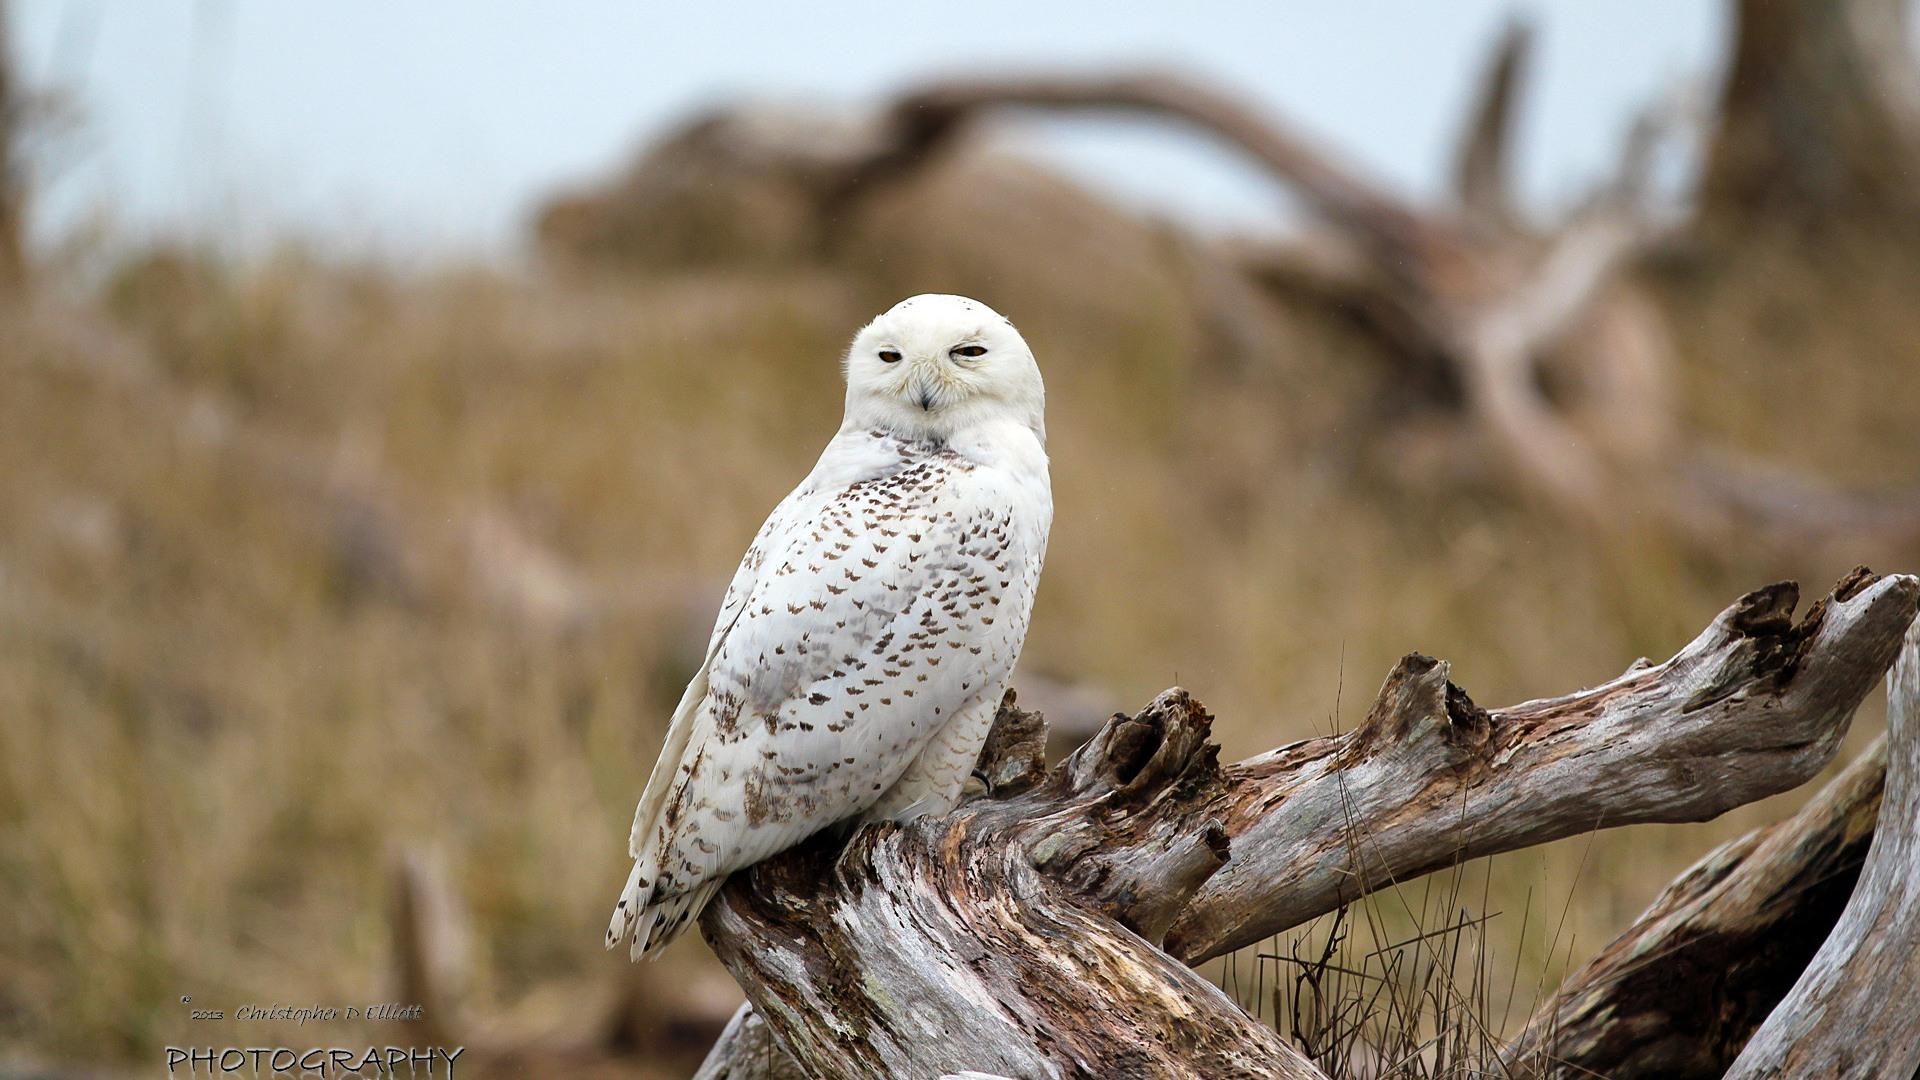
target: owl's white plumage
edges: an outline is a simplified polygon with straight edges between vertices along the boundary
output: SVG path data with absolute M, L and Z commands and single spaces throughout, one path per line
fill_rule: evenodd
M 1006 319 L 975 300 L 927 294 L 902 301 L 860 331 L 846 357 L 847 399 L 844 423 L 806 479 L 777 506 L 747 551 L 726 593 L 704 662 L 681 700 L 635 816 L 629 847 L 636 862 L 608 929 L 609 948 L 632 933 L 634 956 L 655 953 L 696 918 L 727 875 L 848 818 L 905 818 L 953 806 L 977 756 L 1025 637 L 1052 514 L 1044 441 L 1043 386 L 1029 347 Z

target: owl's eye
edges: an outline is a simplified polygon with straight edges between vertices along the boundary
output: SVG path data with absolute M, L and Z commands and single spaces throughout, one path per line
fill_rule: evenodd
M 878 353 L 880 359 L 884 362 L 890 364 L 897 363 L 902 359 L 902 355 L 899 351 L 890 349 L 882 350 Z
M 957 358 L 977 358 L 986 354 L 988 350 L 985 346 L 976 344 L 957 347 L 950 351 L 950 356 Z

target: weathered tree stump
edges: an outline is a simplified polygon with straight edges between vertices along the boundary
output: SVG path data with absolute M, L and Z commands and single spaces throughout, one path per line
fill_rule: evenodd
M 1189 967 L 1265 938 L 1387 885 L 1476 857 L 1535 845 L 1597 828 L 1644 822 L 1701 820 L 1805 782 L 1830 760 L 1856 708 L 1892 662 L 1920 601 L 1920 579 L 1860 572 L 1794 622 L 1795 586 L 1782 583 L 1744 596 L 1668 662 L 1638 665 L 1593 690 L 1486 712 L 1449 681 L 1446 663 L 1411 654 L 1393 670 L 1363 725 L 1346 734 L 1296 743 L 1234 765 L 1219 765 L 1206 711 L 1181 689 L 1167 691 L 1134 717 L 1115 716 L 1095 738 L 1050 772 L 1041 767 L 1042 721 L 1008 705 L 981 760 L 982 793 L 946 816 L 863 827 L 845 842 L 828 836 L 735 875 L 702 920 L 709 942 L 746 991 L 753 1011 L 737 1017 L 700 1076 L 937 1077 L 969 1071 L 1012 1077 L 1317 1077 L 1316 1069 Z M 1903 909 L 1897 895 L 1864 936 L 1886 942 Z
M 748 989 L 757 1011 L 809 1075 L 928 1078 L 969 1069 L 1016 1077 L 1078 1074 L 1214 1077 L 1315 1077 L 1319 1073 L 1203 977 L 1154 946 L 1197 887 L 1228 859 L 1226 834 L 1218 822 L 1162 816 L 1165 804 L 1189 801 L 1224 784 L 1208 735 L 1211 718 L 1181 691 L 1170 691 L 1133 719 L 1114 721 L 1052 774 L 1039 761 L 1042 729 L 1036 716 L 1005 709 L 983 763 L 991 797 L 974 799 L 947 817 L 860 830 L 843 849 L 829 839 L 752 869 L 734 879 L 705 922 L 717 953 Z

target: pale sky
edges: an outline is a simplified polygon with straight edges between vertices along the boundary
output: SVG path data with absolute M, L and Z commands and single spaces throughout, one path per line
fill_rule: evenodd
M 531 204 L 555 186 L 610 167 L 693 108 L 743 95 L 859 102 L 923 77 L 976 70 L 1181 68 L 1239 90 L 1309 127 L 1346 154 L 1410 191 L 1438 190 L 1474 74 L 1506 17 L 1530 15 L 1543 32 L 1522 127 L 1523 191 L 1538 206 L 1574 197 L 1612 158 L 1628 117 L 1680 79 L 1712 80 L 1724 52 L 1724 5 L 1716 0 L 1377 0 L 1154 4 L 1060 2 L 670 4 L 504 0 L 10 0 L 17 47 L 30 80 L 67 87 L 83 110 L 84 126 L 61 146 L 36 223 L 42 237 L 101 207 L 130 236 L 170 231 L 244 241 L 294 232 L 342 246 L 436 253 L 515 251 Z M 1207 222 L 1284 220 L 1284 202 L 1268 184 L 1216 147 L 1142 123 L 1079 121 L 1014 124 L 1008 138 L 1128 199 Z

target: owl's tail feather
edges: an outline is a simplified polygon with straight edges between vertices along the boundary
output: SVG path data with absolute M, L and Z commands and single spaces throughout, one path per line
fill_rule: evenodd
M 612 949 L 632 932 L 644 909 L 649 905 L 653 890 L 652 881 L 643 876 L 644 863 L 636 861 L 623 889 L 609 924 L 605 939 L 605 948 Z
M 725 879 L 704 882 L 687 892 L 655 899 L 652 884 L 642 873 L 643 864 L 637 862 L 610 921 L 605 946 L 611 950 L 631 933 L 633 940 L 630 955 L 636 962 L 643 956 L 654 958 L 700 916 Z
M 631 957 L 636 960 L 643 955 L 653 958 L 699 918 L 715 894 L 725 882 L 721 879 L 702 883 L 688 892 L 663 899 L 653 905 L 637 926 Z

